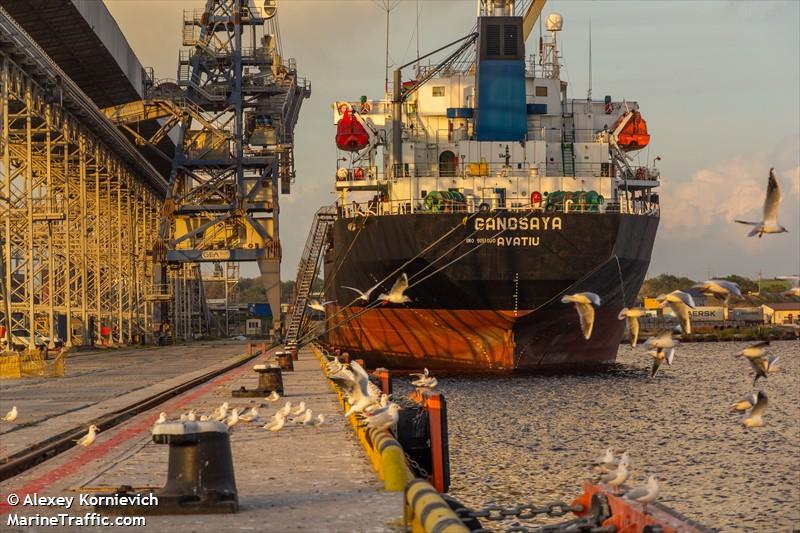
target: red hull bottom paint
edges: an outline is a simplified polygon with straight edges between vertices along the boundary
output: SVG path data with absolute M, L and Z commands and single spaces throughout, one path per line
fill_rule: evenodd
M 508 371 L 514 368 L 515 343 L 513 329 L 515 322 L 525 314 L 508 311 L 476 310 L 420 309 L 393 307 L 379 307 L 365 311 L 361 308 L 352 307 L 345 309 L 340 316 L 338 309 L 329 309 L 331 318 L 328 322 L 328 341 L 333 345 L 344 350 L 351 350 L 374 364 L 386 364 L 397 369 L 417 369 L 423 366 L 433 369 L 465 371 Z M 346 327 L 336 328 L 334 324 L 347 321 Z

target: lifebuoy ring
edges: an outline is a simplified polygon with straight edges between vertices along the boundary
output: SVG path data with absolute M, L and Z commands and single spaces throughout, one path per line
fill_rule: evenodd
M 635 174 L 637 180 L 644 180 L 645 178 L 645 169 L 642 167 L 638 167 Z

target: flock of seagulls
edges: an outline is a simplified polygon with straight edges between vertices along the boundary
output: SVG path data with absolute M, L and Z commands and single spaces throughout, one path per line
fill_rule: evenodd
M 607 448 L 603 455 L 598 457 L 593 461 L 595 473 L 599 474 L 599 481 L 611 486 L 619 495 L 623 484 L 627 481 L 631 474 L 631 464 L 628 452 L 624 452 L 617 459 L 612 448 Z M 634 486 L 624 493 L 623 498 L 642 503 L 645 514 L 647 513 L 647 505 L 656 501 L 660 493 L 660 486 L 656 476 L 650 475 L 644 485 Z
M 191 409 L 186 413 L 182 413 L 177 420 L 181 422 L 190 421 L 215 421 L 224 422 L 230 430 L 241 422 L 260 424 L 265 429 L 275 432 L 279 431 L 285 427 L 287 423 L 294 425 L 320 427 L 325 423 L 325 417 L 322 413 L 314 417 L 311 409 L 306 407 L 306 401 L 301 401 L 295 406 L 289 400 L 267 420 L 262 420 L 260 416 L 265 404 L 255 406 L 239 408 L 231 408 L 230 404 L 226 401 L 208 413 L 197 416 L 197 409 Z M 276 391 L 272 391 L 270 395 L 263 399 L 272 405 L 280 399 L 280 395 Z M 168 421 L 167 412 L 161 412 L 154 425 L 162 424 Z

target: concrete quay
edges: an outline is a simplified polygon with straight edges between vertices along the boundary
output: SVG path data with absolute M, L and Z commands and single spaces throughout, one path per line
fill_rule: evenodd
M 283 371 L 285 398 L 272 404 L 261 398 L 233 398 L 230 392 L 243 386 L 254 389 L 258 379 L 251 367 L 266 360 L 263 355 L 98 435 L 94 444 L 87 448 L 75 447 L 46 462 L 0 484 L 0 520 L 4 531 L 105 531 L 130 528 L 119 526 L 35 526 L 9 525 L 9 517 L 55 516 L 62 514 L 81 518 L 95 509 L 79 504 L 78 496 L 110 493 L 123 484 L 140 491 L 158 490 L 166 482 L 168 446 L 154 443 L 150 433 L 160 411 L 165 411 L 171 420 L 192 408 L 208 413 L 225 401 L 233 408 L 260 406 L 260 423 L 238 422 L 230 436 L 240 510 L 235 514 L 144 516 L 146 524 L 135 529 L 148 531 L 193 532 L 263 531 L 270 532 L 299 531 L 364 532 L 403 531 L 403 492 L 386 492 L 342 412 L 337 397 L 310 351 L 301 349 L 299 361 L 294 361 L 294 371 Z M 289 425 L 275 434 L 261 427 L 287 399 L 294 404 L 304 401 L 316 414 L 325 414 L 326 422 L 321 427 Z M 203 368 L 215 360 L 218 365 L 242 356 L 243 345 L 217 344 L 201 348 L 197 345 L 170 348 L 184 353 L 183 367 Z M 105 395 L 96 393 L 98 411 L 112 401 L 120 401 L 120 382 L 124 382 L 125 369 L 115 370 L 96 361 L 93 372 L 88 364 L 83 380 L 95 384 L 87 388 L 99 391 L 106 376 L 111 376 Z M 137 378 L 131 394 L 155 386 L 168 387 L 167 382 L 185 380 L 186 372 L 163 379 L 158 370 L 169 361 L 163 349 L 155 351 L 159 364 L 149 361 L 153 376 Z M 76 496 L 73 507 L 8 505 L 7 496 L 12 493 L 24 499 L 24 495 Z M 21 413 L 37 402 L 16 400 Z M 68 372 L 75 372 L 80 357 L 69 361 Z M 3 390 L 4 407 L 14 395 Z M 44 403 L 58 403 L 58 399 L 41 398 Z M 38 434 L 41 439 L 47 432 L 43 424 Z M 24 430 L 9 431 L 8 436 Z M 64 411 L 55 418 L 67 416 Z M 26 438 L 37 438 L 33 432 Z M 143 352 L 137 357 L 150 357 Z

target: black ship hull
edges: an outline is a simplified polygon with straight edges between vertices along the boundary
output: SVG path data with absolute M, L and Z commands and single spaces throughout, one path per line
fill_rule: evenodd
M 603 213 L 532 214 L 501 211 L 471 214 L 449 213 L 360 217 L 335 221 L 325 258 L 326 299 L 338 302 L 327 307 L 327 341 L 334 346 L 362 357 L 370 364 L 402 369 L 417 369 L 424 366 L 441 371 L 471 372 L 531 370 L 549 366 L 592 365 L 614 361 L 626 325 L 616 317 L 621 309 L 633 305 L 648 268 L 658 224 L 657 216 Z M 601 296 L 591 339 L 583 339 L 574 307 L 561 303 L 562 295 L 590 290 Z M 387 292 L 402 271 L 409 275 L 411 303 L 376 305 L 379 292 Z M 386 279 L 371 295 L 370 302 L 354 301 L 356 294 L 343 286 L 366 289 Z

